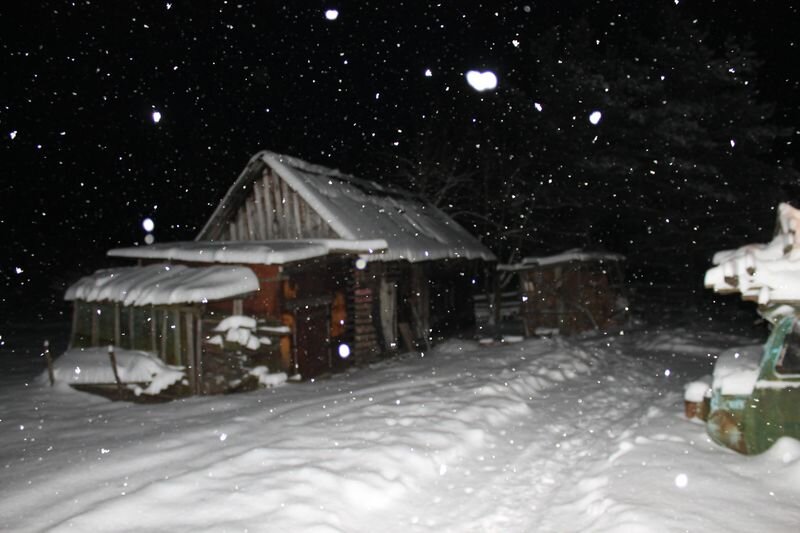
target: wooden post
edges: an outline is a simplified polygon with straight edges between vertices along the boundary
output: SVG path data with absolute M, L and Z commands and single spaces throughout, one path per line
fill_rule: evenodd
M 501 328 L 502 314 L 502 290 L 499 270 L 495 267 L 493 276 L 494 282 L 494 291 L 493 306 L 495 334 L 494 339 L 500 341 L 503 337 Z
M 122 390 L 122 386 L 121 381 L 118 374 L 117 365 L 114 349 L 114 345 L 108 345 L 108 351 L 109 357 L 112 368 L 113 373 L 117 387 L 117 389 L 121 397 Z
M 52 358 L 50 353 L 49 344 L 49 340 L 45 340 L 44 343 L 44 353 L 43 351 L 48 370 L 48 374 L 51 387 L 54 385 L 54 374 Z
M 68 347 L 71 349 L 74 345 L 77 334 L 78 328 L 79 318 L 78 314 L 80 310 L 79 300 L 73 300 L 73 311 L 71 328 L 71 332 Z

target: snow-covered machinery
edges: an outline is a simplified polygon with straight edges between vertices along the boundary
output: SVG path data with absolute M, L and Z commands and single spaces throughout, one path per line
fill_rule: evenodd
M 788 436 L 800 439 L 800 245 L 800 211 L 783 202 L 778 209 L 778 223 L 774 238 L 768 244 L 753 244 L 715 254 L 713 261 L 716 265 L 705 274 L 705 285 L 720 293 L 740 292 L 743 299 L 757 302 L 759 314 L 772 324 L 772 333 L 764 346 L 730 350 L 720 355 L 715 367 L 711 386 L 705 392 L 696 384 L 687 388 L 687 414 L 705 418 L 709 435 L 717 442 L 740 452 L 750 454 L 763 452 L 781 437 Z

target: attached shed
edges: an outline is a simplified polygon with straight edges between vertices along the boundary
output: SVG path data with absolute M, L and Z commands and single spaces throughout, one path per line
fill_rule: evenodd
M 520 314 L 526 336 L 557 331 L 564 334 L 571 334 L 594 329 L 603 329 L 622 324 L 627 316 L 628 304 L 622 269 L 623 255 L 571 250 L 560 254 L 543 257 L 528 257 L 513 265 L 500 265 L 498 269 L 516 273 L 519 277 L 520 295 Z
M 474 325 L 472 297 L 477 278 L 496 260 L 489 250 L 440 210 L 412 194 L 270 152 L 261 152 L 252 158 L 193 242 L 163 243 L 110 250 L 108 256 L 138 260 L 139 266 L 130 270 L 100 271 L 77 282 L 66 295 L 76 303 L 72 345 L 93 346 L 108 344 L 156 352 L 163 361 L 187 368 L 187 383 L 193 393 L 222 392 L 236 386 L 245 370 L 264 365 L 269 371 L 309 378 L 394 351 L 426 347 L 437 338 Z M 223 272 L 231 277 L 227 285 L 206 284 L 192 292 L 192 279 L 212 279 Z M 185 273 L 165 284 L 157 278 L 167 272 Z M 132 292 L 159 295 L 155 298 L 131 298 Z M 132 278 L 142 285 L 119 281 Z

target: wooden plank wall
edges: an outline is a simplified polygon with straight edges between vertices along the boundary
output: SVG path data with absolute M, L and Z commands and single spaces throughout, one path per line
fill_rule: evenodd
M 255 179 L 250 186 L 250 190 L 243 203 L 233 215 L 228 223 L 227 231 L 223 235 L 224 240 L 241 241 L 316 238 L 340 238 L 305 200 L 282 179 L 269 169 L 265 169 L 260 177 Z

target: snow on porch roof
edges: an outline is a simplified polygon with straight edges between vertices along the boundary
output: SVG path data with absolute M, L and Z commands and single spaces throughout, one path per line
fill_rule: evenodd
M 248 268 L 240 266 L 214 266 L 198 268 L 192 268 L 180 265 L 152 264 L 153 265 L 98 270 L 94 274 L 84 277 L 69 287 L 64 297 L 66 301 L 80 300 L 92 302 L 97 301 L 119 302 L 127 306 L 164 305 L 191 303 L 201 303 L 243 295 L 260 289 L 258 279 L 254 272 Z
M 496 260 L 495 256 L 473 236 L 448 216 L 431 204 L 406 191 L 384 186 L 373 181 L 362 180 L 335 170 L 311 164 L 296 158 L 263 150 L 255 155 L 223 199 L 196 240 L 209 240 L 206 236 L 214 226 L 222 223 L 229 210 L 237 205 L 235 198 L 260 174 L 255 171 L 259 164 L 267 165 L 308 203 L 342 239 L 362 241 L 384 238 L 388 245 L 385 252 L 370 259 L 387 261 L 401 259 L 413 262 L 449 258 Z
M 598 252 L 588 252 L 577 249 L 573 249 L 555 255 L 539 257 L 525 257 L 521 262 L 509 265 L 498 265 L 498 270 L 511 271 L 523 270 L 538 266 L 547 266 L 566 263 L 574 261 L 579 262 L 622 261 L 626 258 L 621 254 Z
M 312 240 L 246 241 L 205 241 L 162 243 L 146 246 L 112 249 L 106 255 L 113 257 L 170 260 L 211 263 L 235 263 L 277 265 L 324 256 L 331 253 L 378 254 L 387 247 L 386 241 L 379 239 L 364 241 L 329 239 L 310 239 Z

